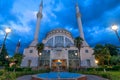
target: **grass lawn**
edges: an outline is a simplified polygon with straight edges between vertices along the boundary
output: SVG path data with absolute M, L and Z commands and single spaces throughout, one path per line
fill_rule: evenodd
M 107 72 L 99 71 L 86 71 L 84 72 L 80 72 L 78 73 L 88 74 L 97 75 L 111 80 L 120 80 L 120 71 L 105 71 Z
M 105 72 L 111 75 L 110 78 L 112 80 L 120 80 L 120 71 L 107 71 L 109 72 Z

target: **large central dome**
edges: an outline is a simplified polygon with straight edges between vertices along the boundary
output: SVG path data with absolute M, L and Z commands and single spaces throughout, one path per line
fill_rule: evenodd
M 47 34 L 45 40 L 44 38 L 43 43 L 46 45 L 44 46 L 53 47 L 69 47 L 74 45 L 74 40 L 70 32 L 64 29 L 60 28 L 56 29 L 55 29 L 51 31 Z

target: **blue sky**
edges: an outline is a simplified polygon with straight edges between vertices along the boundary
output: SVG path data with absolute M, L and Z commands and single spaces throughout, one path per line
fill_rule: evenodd
M 0 44 L 1 46 L 5 35 L 4 29 L 7 27 L 9 27 L 13 30 L 12 31 L 8 36 L 6 42 L 6 46 L 8 50 L 9 54 L 9 55 L 13 55 L 15 50 L 16 45 L 19 39 L 21 40 L 21 46 L 20 51 L 23 52 L 23 49 L 29 45 L 33 39 L 36 23 L 36 14 L 39 8 L 40 0 L 0 0 Z M 120 26 L 120 0 L 78 0 L 78 2 L 80 10 L 82 17 L 83 31 L 84 29 L 85 38 L 89 45 L 93 47 L 97 44 L 103 44 L 110 43 L 115 45 L 119 45 L 120 44 L 114 32 L 114 31 L 111 30 L 111 25 L 115 24 L 118 25 L 119 28 Z M 75 4 L 76 1 L 74 0 L 43 0 L 44 5 L 43 6 L 43 19 L 42 17 L 39 39 L 40 43 L 41 41 L 50 30 L 57 28 L 63 28 L 68 30 L 72 33 L 73 37 L 79 36 L 79 33 L 76 19 Z M 119 36 L 120 34 L 120 28 L 118 30 Z

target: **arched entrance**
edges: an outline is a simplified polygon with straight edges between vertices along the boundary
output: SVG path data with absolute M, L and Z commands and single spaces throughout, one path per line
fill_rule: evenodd
M 61 64 L 59 65 L 60 71 L 65 71 L 67 68 L 67 60 L 65 59 L 53 59 L 51 65 L 53 71 L 57 71 L 57 67 L 58 67 L 57 63 L 60 61 Z

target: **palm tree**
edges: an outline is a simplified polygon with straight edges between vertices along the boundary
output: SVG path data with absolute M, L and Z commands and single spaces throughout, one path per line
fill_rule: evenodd
M 44 44 L 42 43 L 38 43 L 37 46 L 38 54 L 43 51 L 44 47 Z
M 80 37 L 76 37 L 74 41 L 75 45 L 78 49 L 78 53 L 79 61 L 79 66 L 82 66 L 80 65 L 81 63 L 80 54 L 80 50 L 82 46 L 83 39 Z
M 42 52 L 44 48 L 44 44 L 42 43 L 38 43 L 37 45 L 38 55 L 40 56 L 38 60 L 39 64 L 41 63 L 39 61 L 41 56 L 39 53 L 43 53 Z

